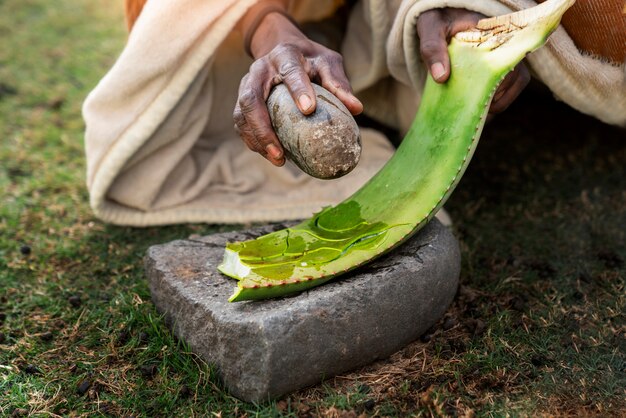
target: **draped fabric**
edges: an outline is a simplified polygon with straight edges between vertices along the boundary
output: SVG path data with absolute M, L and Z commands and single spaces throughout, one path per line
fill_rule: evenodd
M 189 222 L 240 223 L 304 218 L 326 205 L 335 204 L 355 191 L 389 159 L 394 149 L 380 132 L 365 129 L 362 133 L 363 157 L 354 172 L 338 180 L 324 181 L 308 177 L 293 166 L 277 168 L 247 149 L 233 129 L 232 115 L 239 82 L 252 61 L 243 52 L 241 35 L 234 30 L 236 23 L 256 0 L 178 0 L 174 2 L 150 0 L 143 7 L 119 59 L 85 101 L 83 112 L 86 123 L 87 184 L 90 192 L 90 204 L 98 217 L 110 223 L 140 226 Z M 368 115 L 404 131 L 408 128 L 418 106 L 425 73 L 414 23 L 421 12 L 437 7 L 462 7 L 490 15 L 504 14 L 536 4 L 529 0 L 361 0 L 352 9 L 341 49 L 347 73 L 356 93 L 364 102 Z M 581 111 L 613 124 L 626 125 L 626 89 L 623 66 L 587 53 L 560 27 L 548 45 L 527 58 L 531 69 L 558 97 Z M 341 2 L 336 0 L 292 0 L 289 10 L 299 22 L 315 22 L 333 13 Z M 129 11 L 139 13 L 140 7 Z

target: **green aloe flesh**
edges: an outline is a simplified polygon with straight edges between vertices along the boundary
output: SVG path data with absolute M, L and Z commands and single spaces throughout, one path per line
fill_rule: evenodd
M 352 196 L 336 206 L 326 208 L 309 219 L 293 227 L 275 232 L 251 241 L 228 243 L 223 262 L 218 268 L 221 272 L 239 281 L 230 301 L 254 300 L 282 296 L 314 287 L 372 260 L 399 245 L 414 234 L 430 220 L 451 194 L 464 172 L 477 145 L 492 97 L 501 80 L 530 52 L 543 45 L 573 0 L 549 0 L 541 5 L 516 13 L 480 21 L 475 30 L 457 34 L 448 46 L 452 67 L 451 76 L 446 84 L 438 84 L 428 77 L 419 109 L 411 128 L 393 157 L 374 177 Z

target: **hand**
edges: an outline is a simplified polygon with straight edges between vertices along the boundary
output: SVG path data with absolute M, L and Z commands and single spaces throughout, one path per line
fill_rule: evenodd
M 450 75 L 450 62 L 447 45 L 452 36 L 459 32 L 473 28 L 484 15 L 463 9 L 445 8 L 430 10 L 421 14 L 418 18 L 417 25 L 417 31 L 420 38 L 420 52 L 434 80 L 439 83 L 445 83 Z M 530 75 L 525 65 L 520 63 L 507 75 L 498 88 L 491 103 L 490 114 L 501 113 L 513 102 L 530 81 Z
M 316 81 L 340 99 L 352 114 L 359 114 L 363 109 L 361 102 L 354 96 L 344 71 L 341 55 L 308 39 L 286 18 L 278 13 L 272 13 L 263 20 L 264 26 L 260 26 L 252 39 L 251 48 L 253 55 L 258 58 L 251 66 L 248 74 L 244 76 L 240 84 L 238 100 L 233 116 L 238 133 L 250 149 L 259 153 L 277 167 L 285 163 L 284 151 L 272 127 L 266 103 L 272 88 L 277 84 L 284 83 L 301 112 L 305 115 L 311 114 L 316 109 L 316 96 L 310 81 Z

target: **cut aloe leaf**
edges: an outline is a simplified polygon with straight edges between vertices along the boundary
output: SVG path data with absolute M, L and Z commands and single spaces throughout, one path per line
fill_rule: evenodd
M 558 24 L 563 14 L 575 0 L 549 0 L 538 6 L 512 14 L 480 20 L 475 29 L 457 34 L 448 46 L 452 67 L 451 75 L 446 84 L 437 84 L 428 76 L 419 109 L 411 128 L 393 157 L 374 177 L 352 196 L 336 206 L 326 208 L 309 219 L 291 228 L 275 232 L 250 241 L 227 244 L 223 262 L 218 268 L 222 273 L 239 280 L 231 301 L 251 300 L 282 296 L 314 287 L 372 260 L 401 244 L 424 226 L 445 203 L 464 173 L 477 145 L 494 92 L 501 81 L 528 53 L 542 46 Z

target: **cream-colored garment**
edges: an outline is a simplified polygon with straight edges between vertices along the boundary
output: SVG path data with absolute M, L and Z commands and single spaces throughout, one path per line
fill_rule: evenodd
M 336 203 L 351 194 L 376 172 L 394 152 L 386 139 L 376 131 L 362 130 L 363 154 L 361 162 L 354 172 L 339 180 L 325 181 L 310 178 L 292 166 L 277 168 L 246 148 L 233 129 L 232 115 L 239 81 L 252 61 L 244 55 L 240 35 L 232 30 L 236 22 L 256 0 L 179 0 L 175 2 L 148 1 L 119 59 L 86 100 L 83 111 L 86 122 L 87 181 L 91 205 L 98 217 L 110 223 L 140 226 L 189 222 L 238 223 L 305 218 L 323 206 Z M 435 7 L 450 6 L 463 7 L 491 15 L 507 13 L 534 4 L 526 0 L 445 1 L 439 0 L 370 0 L 360 2 L 353 11 L 342 51 L 347 71 L 356 92 L 364 100 L 368 114 L 405 131 L 415 114 L 425 73 L 419 57 L 415 21 L 422 11 Z M 613 124 L 626 125 L 626 100 L 623 70 L 581 55 L 563 30 L 559 29 L 549 46 L 532 55 L 529 60 L 534 71 L 559 97 L 578 109 Z M 332 0 L 292 1 L 291 10 L 298 20 L 315 20 L 331 13 L 336 2 Z

